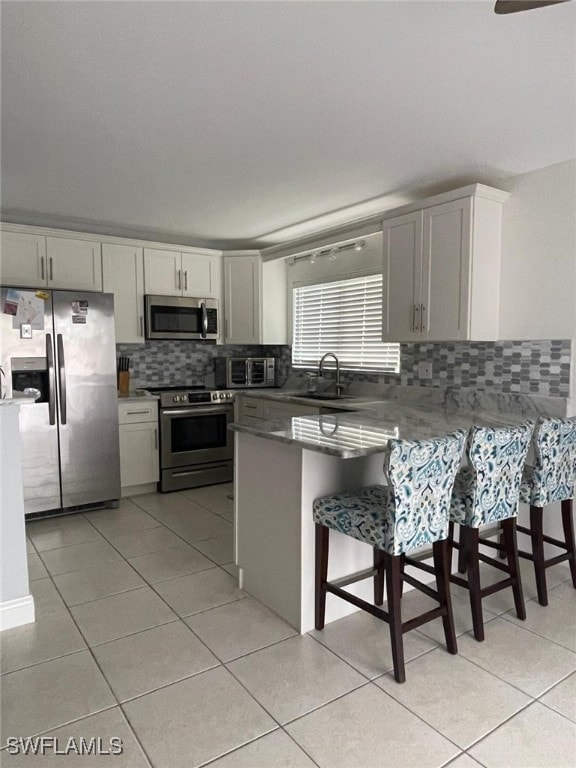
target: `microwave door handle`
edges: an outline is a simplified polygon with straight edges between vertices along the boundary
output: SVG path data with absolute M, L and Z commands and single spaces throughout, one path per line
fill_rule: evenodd
M 67 423 L 67 408 L 66 385 L 66 376 L 64 351 L 62 334 L 57 334 L 57 341 L 58 373 L 58 380 L 60 400 L 60 416 L 61 424 L 64 425 Z
M 49 422 L 50 426 L 54 426 L 56 422 L 55 413 L 55 405 L 56 389 L 54 365 L 54 355 L 51 334 L 47 333 L 46 336 L 46 353 L 48 376 L 48 395 L 49 417 Z
M 204 302 L 201 303 L 202 319 L 201 318 L 202 330 L 201 335 L 204 340 L 207 336 L 208 324 L 208 319 L 206 306 Z

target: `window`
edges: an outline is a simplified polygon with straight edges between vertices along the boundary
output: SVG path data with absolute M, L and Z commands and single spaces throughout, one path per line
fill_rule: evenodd
M 293 332 L 292 363 L 295 368 L 308 368 L 317 366 L 322 355 L 333 351 L 339 358 L 341 369 L 348 370 L 384 372 L 399 372 L 400 362 L 400 345 L 382 342 L 382 275 L 377 274 L 336 281 L 297 287 L 293 288 Z

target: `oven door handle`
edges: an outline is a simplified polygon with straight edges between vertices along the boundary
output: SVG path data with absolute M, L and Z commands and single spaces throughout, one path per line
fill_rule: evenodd
M 182 408 L 170 410 L 164 409 L 161 410 L 161 416 L 186 416 L 195 414 L 199 415 L 207 413 L 226 413 L 232 410 L 232 404 L 221 404 L 223 405 L 207 406 L 200 406 L 192 408 Z

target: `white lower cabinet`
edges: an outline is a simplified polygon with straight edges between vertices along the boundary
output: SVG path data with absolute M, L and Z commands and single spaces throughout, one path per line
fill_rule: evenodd
M 154 400 L 143 402 L 131 400 L 119 403 L 120 460 L 122 496 L 132 495 L 154 491 L 159 478 L 158 402 Z
M 283 402 L 272 398 L 248 396 L 247 397 L 237 394 L 235 401 L 235 420 L 246 424 L 259 422 L 263 420 L 273 420 L 284 419 L 296 416 L 313 416 L 331 412 L 335 409 L 290 402 Z

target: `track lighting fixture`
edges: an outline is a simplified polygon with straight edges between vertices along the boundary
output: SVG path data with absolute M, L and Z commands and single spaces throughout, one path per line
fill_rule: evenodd
M 319 258 L 327 256 L 330 261 L 336 260 L 342 251 L 353 250 L 356 252 L 360 252 L 365 247 L 366 243 L 364 240 L 358 240 L 339 245 L 331 246 L 324 249 L 318 249 L 306 254 L 290 258 L 288 262 L 291 266 L 292 265 L 301 260 L 306 260 L 313 265 Z

